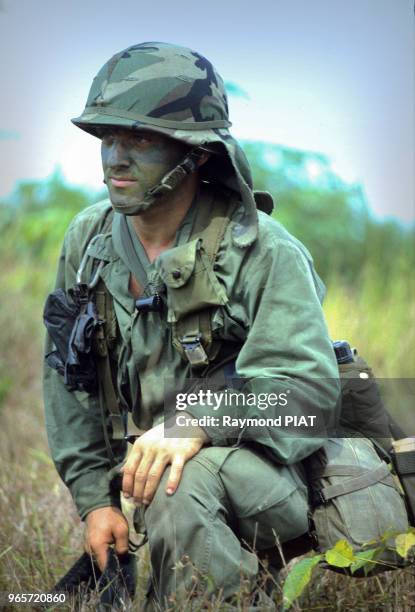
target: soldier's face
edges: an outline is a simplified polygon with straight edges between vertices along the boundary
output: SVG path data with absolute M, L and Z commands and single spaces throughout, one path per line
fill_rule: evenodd
M 161 178 L 181 161 L 187 150 L 187 146 L 166 136 L 145 130 L 135 131 L 122 128 L 104 128 L 100 134 L 102 142 L 101 147 L 101 154 L 104 177 L 112 204 L 115 210 L 129 214 L 139 214 L 148 209 L 150 205 L 144 201 L 146 192 L 160 182 Z

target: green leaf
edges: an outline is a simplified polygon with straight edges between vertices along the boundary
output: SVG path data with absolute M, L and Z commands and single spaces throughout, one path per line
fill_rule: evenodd
M 328 564 L 333 566 L 342 568 L 345 567 L 349 567 L 356 559 L 352 548 L 350 544 L 345 540 L 339 540 L 332 548 L 325 553 L 325 558 Z
M 355 557 L 356 559 L 350 566 L 351 572 L 354 573 L 363 567 L 365 568 L 365 574 L 367 565 L 369 570 L 369 566 L 372 566 L 375 558 L 382 549 L 380 548 L 376 548 L 374 549 L 370 549 L 356 553 Z
M 384 542 L 386 542 L 392 538 L 397 537 L 395 536 L 399 535 L 399 531 L 397 530 L 386 530 L 382 535 L 381 540 Z
M 294 601 L 300 596 L 307 585 L 310 581 L 314 567 L 316 566 L 323 557 L 323 555 L 316 555 L 316 556 L 304 558 L 294 565 L 294 566 L 287 576 L 284 583 L 283 590 L 283 596 L 284 602 L 283 609 L 284 611 L 289 609 Z
M 407 533 L 399 534 L 395 540 L 396 549 L 398 553 L 401 557 L 406 558 L 410 549 L 415 545 L 415 535 L 412 531 Z

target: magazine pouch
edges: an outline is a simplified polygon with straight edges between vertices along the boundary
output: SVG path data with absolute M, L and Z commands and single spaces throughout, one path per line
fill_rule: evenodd
M 44 323 L 56 348 L 45 356 L 48 365 L 56 370 L 63 376 L 65 384 L 69 389 L 94 393 L 97 389 L 97 376 L 95 363 L 92 350 L 93 339 L 95 330 L 101 325 L 94 302 L 90 299 L 87 284 L 78 284 L 66 292 L 62 289 L 55 290 L 48 297 L 45 304 L 43 316 Z
M 310 503 L 312 523 L 320 552 L 325 552 L 331 548 L 340 540 L 346 539 L 356 553 L 369 548 L 377 548 L 386 532 L 402 533 L 408 530 L 408 519 L 403 497 L 388 466 L 379 456 L 370 440 L 363 438 L 332 438 L 327 440 L 326 444 L 303 462 L 308 476 L 310 491 Z M 372 574 L 399 566 L 404 560 L 390 547 L 379 546 L 379 554 L 375 557 L 376 562 L 365 568 L 366 573 Z M 330 569 L 339 569 L 330 565 Z
M 340 425 L 346 437 L 355 435 L 370 438 L 375 441 L 378 449 L 383 449 L 387 454 L 392 448 L 392 436 L 390 426 L 390 418 L 385 406 L 375 377 L 371 368 L 359 355 L 355 355 L 353 362 L 339 364 L 339 370 L 342 393 L 342 406 L 340 418 Z

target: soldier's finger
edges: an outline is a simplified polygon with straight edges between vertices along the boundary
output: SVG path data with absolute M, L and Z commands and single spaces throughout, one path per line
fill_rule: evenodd
M 129 544 L 129 531 L 127 525 L 118 525 L 113 531 L 114 540 L 115 544 L 115 550 L 118 555 L 123 555 L 128 552 Z
M 102 542 L 98 543 L 90 542 L 88 547 L 87 552 L 93 556 L 100 570 L 103 571 L 106 565 L 108 557 L 108 544 Z
M 182 474 L 185 462 L 185 458 L 180 455 L 176 455 L 172 462 L 171 469 L 166 489 L 167 494 L 171 495 L 175 492 L 179 484 Z
M 139 449 L 133 449 L 125 465 L 122 469 L 122 490 L 125 497 L 130 497 L 133 495 L 135 474 L 140 463 L 142 456 L 142 451 Z
M 143 495 L 144 490 L 146 485 L 147 477 L 154 460 L 154 453 L 149 454 L 145 454 L 142 458 L 137 468 L 134 479 L 134 487 L 133 492 L 134 502 L 140 504 L 142 503 Z
M 147 505 L 151 502 L 158 487 L 162 476 L 166 467 L 169 462 L 167 458 L 165 459 L 158 459 L 152 464 L 148 474 L 143 496 L 143 504 Z

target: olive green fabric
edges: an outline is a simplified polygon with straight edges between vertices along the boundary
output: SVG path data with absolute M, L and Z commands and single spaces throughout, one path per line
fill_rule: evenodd
M 155 497 L 145 513 L 145 521 L 148 535 L 152 570 L 152 587 L 151 598 L 163 606 L 172 593 L 179 603 L 194 586 L 192 575 L 200 576 L 198 587 L 205 596 L 222 590 L 223 598 L 229 600 L 240 589 L 241 575 L 254 587 L 260 567 L 256 553 L 276 547 L 276 537 L 281 544 L 305 534 L 308 529 L 307 504 L 307 489 L 292 466 L 275 465 L 252 448 L 247 447 L 211 447 L 203 449 L 185 465 L 180 486 L 174 496 L 168 496 L 165 491 L 169 468 L 164 475 Z M 250 609 L 266 609 L 263 603 Z M 154 610 L 150 603 L 148 609 Z
M 311 258 L 305 248 L 277 222 L 264 214 L 259 212 L 259 239 L 252 245 L 243 249 L 232 243 L 230 223 L 218 253 L 215 268 L 217 279 L 227 297 L 227 303 L 213 307 L 211 319 L 212 333 L 222 344 L 235 343 L 243 344 L 236 364 L 238 375 L 254 380 L 271 376 L 268 390 L 277 393 L 286 390 L 287 381 L 293 378 L 310 377 L 321 382 L 324 393 L 324 404 L 315 407 L 328 415 L 335 410 L 339 390 L 337 384 L 326 385 L 327 379 L 336 380 L 338 376 L 337 366 L 321 308 L 322 286 L 313 269 Z M 135 301 L 128 291 L 129 271 L 113 247 L 111 233 L 107 231 L 94 241 L 89 251 L 96 261 L 104 262 L 101 277 L 114 299 L 114 307 L 119 329 L 119 336 L 111 356 L 116 366 L 118 390 L 122 406 L 132 408 L 135 425 L 144 430 L 163 420 L 164 395 L 170 379 L 177 390 L 191 372 L 188 365 L 173 346 L 171 325 L 161 313 L 151 312 L 141 317 L 135 309 Z M 52 455 L 61 476 L 70 489 L 82 518 L 94 508 L 118 502 L 110 490 L 106 478 L 108 468 L 98 400 L 84 393 L 72 393 L 66 390 L 60 376 L 46 365 L 44 389 L 47 431 Z M 102 232 L 112 214 L 110 203 L 105 201 L 85 210 L 76 217 L 68 230 L 59 264 L 57 286 L 67 289 L 74 284 L 77 268 L 91 238 Z M 263 441 L 264 451 L 279 464 L 291 464 L 300 460 L 321 446 L 322 439 L 282 438 L 277 431 L 269 429 Z M 213 445 L 226 445 L 230 442 L 223 438 L 216 441 L 212 432 Z M 149 275 L 156 273 L 157 259 L 149 268 Z M 119 447 L 115 452 L 121 460 L 124 449 Z

